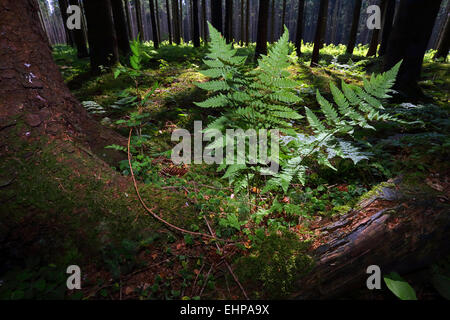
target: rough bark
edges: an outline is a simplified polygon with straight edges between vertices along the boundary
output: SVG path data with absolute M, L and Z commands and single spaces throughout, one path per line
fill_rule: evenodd
M 124 55 L 128 55 L 130 53 L 129 36 L 128 28 L 125 15 L 123 4 L 122 0 L 111 0 L 115 30 L 117 38 L 118 47 L 120 54 Z
M 407 186 L 402 186 L 398 178 L 394 188 L 384 188 L 375 196 L 360 203 L 360 209 L 345 215 L 337 221 L 320 226 L 314 231 L 317 236 L 310 253 L 315 261 L 313 269 L 297 283 L 298 291 L 294 294 L 299 299 L 328 299 L 337 298 L 346 293 L 365 287 L 369 275 L 365 272 L 370 265 L 378 265 L 384 275 L 394 271 L 403 274 L 418 270 L 429 265 L 440 256 L 450 251 L 450 239 L 447 235 L 450 231 L 450 224 L 449 205 L 442 202 L 437 194 L 420 191 L 412 193 L 411 188 Z
M 314 42 L 314 46 L 311 61 L 311 66 L 317 66 L 319 62 L 319 56 L 320 50 L 323 45 L 326 28 L 329 0 L 321 0 L 320 5 L 315 37 Z
M 114 65 L 118 60 L 119 55 L 117 38 L 115 30 L 111 4 L 110 0 L 103 0 L 93 1 L 85 1 L 84 4 L 88 27 L 88 32 L 91 66 L 91 70 L 95 73 L 100 72 L 100 66 L 108 67 Z
M 216 1 L 212 0 L 211 3 L 211 22 L 212 26 L 220 32 L 223 33 L 222 10 L 222 1 Z
M 389 41 L 387 51 L 384 57 L 384 70 L 390 70 L 394 65 L 403 60 L 394 89 L 395 88 L 402 96 L 414 99 L 420 99 L 425 98 L 422 91 L 417 83 L 420 78 L 424 56 L 434 25 L 440 7 L 441 1 L 438 0 L 431 2 L 424 0 L 401 0 L 399 7 L 397 16 Z
M 354 8 L 353 13 L 352 23 L 349 40 L 347 47 L 346 53 L 349 54 L 353 54 L 354 49 L 356 44 L 356 39 L 359 25 L 361 8 L 362 6 L 362 0 L 355 0 Z
M 89 56 L 89 52 L 87 46 L 87 40 L 84 31 L 85 26 L 82 18 L 82 28 L 80 29 L 76 29 L 72 31 L 73 33 L 75 44 L 77 48 L 77 54 L 79 58 L 84 58 Z M 69 4 L 71 5 L 75 5 L 80 6 L 80 4 L 78 0 L 69 0 Z
M 258 24 L 257 31 L 257 40 L 255 52 L 255 56 L 257 59 L 260 55 L 267 54 L 267 48 L 268 26 L 269 3 L 269 0 L 260 0 L 259 3 Z
M 154 0 L 149 0 L 150 14 L 151 18 L 152 34 L 154 46 L 155 50 L 159 48 L 159 40 L 157 26 L 155 10 Z
M 367 57 L 376 56 L 379 42 L 380 38 L 380 29 L 376 29 L 372 31 L 372 36 L 367 55 Z M 383 15 L 383 21 L 384 19 L 384 15 L 387 2 L 387 0 L 381 0 L 380 8 Z
M 198 0 L 192 0 L 192 8 L 193 14 L 192 12 L 193 22 L 193 41 L 194 47 L 200 47 L 200 39 L 199 24 L 198 5 Z
M 301 54 L 301 48 L 303 32 L 303 24 L 304 24 L 303 20 L 304 14 L 305 0 L 299 0 L 298 3 L 297 27 L 296 34 L 296 39 L 295 43 L 297 52 L 297 55 L 300 56 Z
M 125 9 L 127 23 L 127 27 L 128 31 L 129 39 L 132 40 L 134 39 L 133 29 L 130 12 L 130 5 L 128 0 L 125 0 L 125 5 L 124 9 Z
M 441 38 L 438 44 L 437 51 L 433 59 L 437 59 L 442 58 L 446 59 L 448 55 L 450 47 L 450 14 L 449 12 L 444 28 Z
M 383 15 L 383 19 L 382 36 L 381 43 L 379 51 L 379 56 L 383 56 L 386 52 L 387 46 L 392 29 L 393 25 L 394 17 L 395 13 L 396 1 L 394 0 L 388 0 L 386 5 L 384 14 Z
M 64 83 L 58 68 L 52 57 L 51 49 L 48 45 L 46 37 L 39 22 L 38 7 L 36 0 L 3 0 L 0 5 L 0 34 L 5 35 L 0 38 L 0 113 L 0 134 L 3 147 L 8 144 L 9 139 L 25 139 L 30 141 L 39 141 L 42 137 L 47 136 L 51 139 L 75 140 L 94 151 L 111 164 L 115 164 L 124 157 L 104 148 L 105 145 L 114 144 L 125 145 L 125 140 L 117 134 L 104 128 L 88 116 L 87 112 L 72 95 Z M 24 125 L 18 137 L 8 132 L 8 128 L 13 128 L 18 121 L 23 121 Z M 18 15 L 23 18 L 17 20 Z

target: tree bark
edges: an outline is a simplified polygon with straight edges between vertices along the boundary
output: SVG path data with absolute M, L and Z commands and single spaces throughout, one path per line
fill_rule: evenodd
M 367 57 L 376 56 L 377 53 L 380 36 L 380 29 L 374 29 L 372 32 L 372 36 L 367 55 Z M 386 8 L 387 0 L 381 0 L 380 8 L 381 12 L 383 15 L 382 20 L 384 20 L 385 8 Z
M 271 43 L 275 42 L 275 0 L 272 0 L 270 12 L 270 41 Z
M 124 9 L 125 9 L 126 17 L 127 22 L 129 39 L 132 40 L 134 39 L 133 27 L 131 19 L 130 10 L 129 0 L 125 0 L 125 4 Z
M 326 28 L 329 0 L 321 0 L 320 5 L 315 37 L 313 50 L 311 62 L 311 66 L 317 66 L 319 62 L 319 56 L 320 50 L 323 45 Z
M 211 25 L 221 33 L 223 33 L 222 10 L 222 1 L 216 1 L 212 0 L 211 3 Z
M 154 0 L 149 0 L 150 14 L 151 18 L 152 34 L 154 46 L 155 50 L 159 48 L 159 42 L 157 26 L 156 17 L 155 11 Z
M 114 144 L 125 145 L 126 140 L 114 132 L 104 128 L 88 116 L 87 112 L 76 100 L 65 85 L 58 67 L 53 61 L 52 52 L 49 46 L 44 32 L 39 22 L 37 0 L 3 0 L 0 5 L 0 34 L 9 35 L 0 37 L 0 94 L 2 98 L 0 102 L 0 140 L 8 143 L 9 139 L 23 139 L 36 142 L 44 136 L 62 140 L 75 140 L 101 155 L 104 160 L 116 166 L 118 159 L 124 159 L 121 155 L 103 148 L 107 145 Z M 19 137 L 8 132 L 8 128 L 3 127 L 5 123 L 14 123 L 18 117 L 24 120 L 24 127 L 22 133 Z
M 295 43 L 297 52 L 297 55 L 300 56 L 301 54 L 301 50 L 303 31 L 303 27 L 304 21 L 303 23 L 304 14 L 305 0 L 299 0 L 298 3 L 297 27 L 296 34 L 296 39 Z
M 437 51 L 433 59 L 437 59 L 442 58 L 446 59 L 448 55 L 450 47 L 450 15 L 449 13 L 444 27 L 444 29 L 441 38 L 438 44 Z
M 122 0 L 111 0 L 115 30 L 117 37 L 118 48 L 121 55 L 128 55 L 130 52 L 130 47 L 129 42 L 130 40 L 128 36 L 128 28 L 127 24 Z
M 75 42 L 74 38 L 73 31 L 68 29 L 67 26 L 68 15 L 67 14 L 68 3 L 67 0 L 58 0 L 58 3 L 61 15 L 63 22 L 63 26 L 66 36 L 67 42 L 68 40 L 68 45 L 73 46 L 74 46 Z
M 268 24 L 269 2 L 269 0 L 260 0 L 259 3 L 258 25 L 257 36 L 257 40 L 255 53 L 255 57 L 258 58 L 262 55 L 267 54 L 267 50 Z
M 170 9 L 169 0 L 166 0 L 166 8 L 167 16 L 168 32 L 169 42 L 171 46 L 172 44 L 172 25 Z
M 245 38 L 246 46 L 250 45 L 249 44 L 250 39 L 249 36 L 250 18 L 250 0 L 247 0 L 246 7 L 246 22 L 245 31 Z
M 142 11 L 141 1 L 139 0 L 135 0 L 135 7 L 136 19 L 137 27 L 139 35 L 138 36 L 141 42 L 142 41 L 145 39 L 145 36 L 143 24 Z
M 282 11 L 281 28 L 281 35 L 284 31 L 284 27 L 286 24 L 286 0 L 283 0 L 282 7 Z
M 200 39 L 199 24 L 198 5 L 198 0 L 192 0 L 192 8 L 193 14 L 192 12 L 193 22 L 193 41 L 194 47 L 200 47 Z
M 396 20 L 390 37 L 386 54 L 384 60 L 384 70 L 389 70 L 396 64 L 403 60 L 394 89 L 405 97 L 416 99 L 421 99 L 426 98 L 417 83 L 420 78 L 423 60 L 439 9 L 441 2 L 440 0 L 431 2 L 424 0 L 401 0 Z M 415 21 L 414 25 L 410 21 Z
M 82 21 L 82 28 L 78 30 L 78 29 L 73 30 L 72 32 L 73 32 L 75 44 L 77 48 L 77 55 L 80 59 L 81 58 L 89 57 L 89 52 L 87 46 L 87 40 L 84 31 L 84 27 L 85 29 L 83 18 Z M 78 0 L 69 0 L 69 4 L 72 5 L 80 6 L 80 4 Z
M 227 41 L 227 43 L 231 43 L 233 40 L 233 0 L 225 0 L 225 29 L 224 36 Z
M 88 27 L 88 32 L 91 66 L 91 70 L 95 73 L 100 72 L 100 66 L 107 67 L 113 66 L 118 60 L 119 55 L 117 38 L 115 29 L 111 4 L 111 0 L 102 0 L 94 1 L 85 1 L 84 4 Z
M 208 30 L 206 4 L 206 0 L 202 0 L 202 16 L 203 34 L 202 32 L 203 42 L 206 44 L 208 40 Z
M 161 26 L 159 12 L 159 5 L 158 0 L 155 0 L 155 13 L 156 25 L 158 37 L 159 42 L 161 43 L 161 29 L 160 31 Z
M 396 1 L 394 0 L 388 0 L 385 9 L 383 16 L 382 38 L 380 47 L 379 52 L 379 56 L 383 56 L 386 52 L 386 50 L 390 35 L 392 30 L 395 12 L 396 5 Z
M 394 188 L 383 188 L 377 195 L 359 204 L 362 209 L 346 214 L 337 221 L 319 226 L 314 232 L 317 236 L 312 246 L 310 253 L 315 263 L 313 269 L 296 283 L 298 289 L 295 294 L 295 298 L 306 299 L 336 299 L 347 293 L 363 288 L 367 290 L 366 281 L 369 276 L 366 272 L 367 268 L 372 265 L 378 265 L 384 275 L 394 271 L 403 274 L 419 270 L 432 264 L 436 259 L 450 251 L 450 239 L 447 235 L 450 231 L 450 224 L 449 205 L 440 202 L 435 193 L 427 194 L 423 193 L 411 195 L 411 186 L 404 186 L 400 183 L 396 183 Z
M 239 36 L 240 41 L 240 45 L 243 46 L 244 40 L 244 23 L 245 25 L 244 19 L 245 15 L 244 6 L 244 1 L 246 0 L 241 0 L 240 3 L 240 38 Z
M 172 14 L 173 26 L 173 30 L 174 40 L 175 44 L 179 45 L 181 42 L 180 36 L 181 38 L 180 31 L 180 20 L 179 13 L 178 0 L 172 0 Z
M 355 6 L 353 12 L 353 16 L 352 23 L 349 40 L 347 47 L 346 53 L 349 54 L 353 54 L 354 49 L 356 44 L 356 39 L 359 25 L 361 8 L 362 6 L 362 0 L 355 0 Z

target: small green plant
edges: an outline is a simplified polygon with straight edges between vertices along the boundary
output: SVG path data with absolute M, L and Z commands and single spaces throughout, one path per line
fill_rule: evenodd
M 398 273 L 394 272 L 385 276 L 384 279 L 385 282 L 390 291 L 396 295 L 399 299 L 404 300 L 417 300 L 416 294 L 414 289 L 398 274 Z

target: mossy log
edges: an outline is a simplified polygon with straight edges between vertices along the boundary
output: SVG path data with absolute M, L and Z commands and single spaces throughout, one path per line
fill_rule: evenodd
M 436 192 L 425 185 L 412 187 L 406 183 L 402 183 L 398 178 L 393 187 L 384 187 L 379 190 L 376 195 L 360 203 L 357 209 L 343 216 L 337 221 L 320 226 L 314 231 L 318 236 L 311 249 L 311 255 L 315 261 L 315 265 L 311 272 L 296 283 L 296 290 L 294 297 L 300 299 L 321 299 L 338 298 L 353 290 L 365 288 L 367 279 L 371 275 L 366 273 L 367 267 L 374 265 L 380 266 L 383 275 L 394 271 L 404 274 L 418 270 L 431 264 L 436 258 L 450 251 L 450 213 L 448 201 L 449 186 L 442 192 Z

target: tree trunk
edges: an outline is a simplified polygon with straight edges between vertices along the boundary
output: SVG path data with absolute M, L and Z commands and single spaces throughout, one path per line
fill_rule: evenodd
M 392 30 L 395 12 L 396 2 L 395 0 L 388 0 L 386 4 L 384 13 L 383 14 L 383 19 L 382 36 L 381 43 L 379 51 L 379 56 L 383 56 L 386 52 L 386 50 L 389 39 L 390 34 Z
M 286 0 L 283 0 L 282 7 L 282 11 L 281 28 L 281 35 L 284 31 L 284 28 L 286 24 Z
M 311 66 L 317 66 L 319 62 L 320 53 L 320 49 L 323 45 L 326 28 L 329 0 L 321 0 L 320 5 L 315 37 L 313 50 L 311 62 Z
M 240 5 L 240 41 L 240 45 L 243 46 L 244 40 L 244 23 L 245 25 L 244 19 L 245 15 L 244 6 L 244 1 L 246 0 L 241 0 Z
M 298 3 L 297 27 L 296 35 L 296 39 L 295 43 L 297 51 L 297 55 L 300 56 L 301 54 L 301 50 L 303 31 L 303 27 L 304 21 L 303 23 L 304 14 L 305 0 L 299 0 Z
M 258 21 L 257 40 L 255 53 L 255 57 L 258 58 L 262 55 L 267 54 L 267 46 L 268 26 L 267 28 L 268 23 L 269 5 L 269 0 L 259 0 L 259 8 Z
M 203 42 L 206 44 L 208 40 L 208 30 L 206 4 L 206 0 L 202 0 L 202 16 L 203 34 L 202 32 Z
M 170 9 L 169 0 L 166 0 L 166 8 L 167 16 L 168 32 L 169 42 L 171 46 L 172 44 L 172 23 L 170 13 Z
M 233 40 L 233 0 L 225 0 L 225 29 L 224 36 L 227 41 L 227 43 L 231 43 Z
M 212 26 L 220 32 L 223 33 L 222 11 L 222 1 L 217 1 L 211 0 L 211 22 Z
M 450 246 L 450 223 L 449 206 L 440 202 L 436 194 L 417 193 L 411 194 L 412 186 L 403 185 L 398 178 L 394 188 L 383 188 L 377 195 L 359 204 L 360 209 L 345 215 L 335 222 L 329 223 L 319 227 L 313 232 L 317 235 L 310 253 L 315 262 L 312 270 L 296 283 L 298 290 L 295 294 L 296 298 L 305 299 L 336 299 L 346 293 L 361 289 L 367 290 L 366 281 L 369 276 L 366 272 L 367 268 L 372 265 L 378 265 L 384 275 L 394 271 L 403 274 L 419 270 L 432 264 L 436 259 L 449 252 Z
M 349 54 L 353 54 L 354 49 L 356 44 L 356 39 L 359 25 L 361 9 L 362 5 L 362 0 L 355 0 L 355 6 L 353 12 L 353 16 L 352 23 L 349 40 L 347 47 L 346 53 Z
M 114 144 L 125 145 L 126 139 L 103 127 L 89 117 L 85 109 L 76 100 L 65 85 L 57 65 L 53 61 L 52 52 L 39 22 L 37 0 L 3 0 L 0 6 L 0 34 L 7 34 L 7 37 L 0 37 L 0 94 L 2 98 L 0 102 L 1 141 L 8 143 L 9 139 L 18 139 L 16 135 L 10 134 L 5 122 L 14 124 L 19 115 L 24 121 L 23 134 L 18 138 L 32 141 L 39 141 L 40 137 L 47 136 L 62 140 L 75 140 L 99 154 L 106 155 L 102 158 L 115 165 L 119 159 L 117 153 L 103 148 L 107 145 Z M 96 12 L 97 18 L 104 18 L 100 10 Z M 86 8 L 92 9 L 91 4 L 86 1 Z
M 247 0 L 246 7 L 246 14 L 245 37 L 246 46 L 248 46 L 250 41 L 249 36 L 250 18 L 250 0 Z
M 199 24 L 198 5 L 198 0 L 192 0 L 192 8 L 193 14 L 192 12 L 193 22 L 193 41 L 194 47 L 200 47 L 200 41 Z
M 157 31 L 158 39 L 161 44 L 161 29 L 160 31 L 161 26 L 159 12 L 159 5 L 158 0 L 155 0 L 155 15 Z
M 130 8 L 129 1 L 127 0 L 125 0 L 125 5 L 124 9 L 125 9 L 127 23 L 129 39 L 132 40 L 134 39 L 133 27 L 132 24 L 130 12 Z
M 185 37 L 183 33 L 184 26 L 183 25 L 184 18 L 183 13 L 183 0 L 179 0 L 179 22 L 180 32 L 180 36 L 184 39 Z
M 79 29 L 75 29 L 72 31 L 73 33 L 75 44 L 77 48 L 77 56 L 80 58 L 84 58 L 89 56 L 89 54 L 87 46 L 87 40 L 85 36 L 84 29 L 85 27 L 82 19 L 82 27 L 79 31 Z M 77 0 L 69 0 L 69 4 L 72 5 L 80 6 L 79 1 Z
M 155 8 L 154 4 L 154 0 L 149 0 L 150 14 L 151 18 L 152 34 L 154 46 L 155 50 L 159 48 L 159 42 L 157 26 L 156 19 Z
M 68 45 L 73 46 L 75 44 L 73 32 L 67 28 L 67 23 L 68 17 L 67 12 L 68 4 L 67 0 L 58 0 L 58 4 L 60 9 L 61 16 L 63 21 L 63 28 L 65 32 Z
M 139 0 L 135 0 L 135 5 L 136 19 L 137 27 L 139 35 L 138 34 L 140 41 L 142 41 L 145 39 L 145 36 L 143 24 L 142 11 L 141 1 Z
M 119 55 L 118 50 L 118 44 L 114 24 L 111 2 L 110 0 L 99 0 L 97 1 L 85 1 L 84 4 L 88 27 L 88 32 L 91 66 L 91 70 L 95 73 L 100 72 L 100 66 L 107 67 L 113 66 L 118 60 Z
M 384 60 L 384 70 L 389 70 L 397 63 L 403 60 L 394 89 L 405 97 L 417 99 L 425 98 L 417 83 L 420 78 L 424 55 L 430 38 L 441 2 L 436 0 L 432 2 L 424 0 L 401 0 L 396 20 L 390 37 L 386 54 Z M 410 21 L 415 21 L 414 25 Z
M 275 0 L 272 0 L 270 12 L 270 41 L 271 43 L 275 42 Z
M 450 47 L 450 15 L 448 15 L 444 28 L 441 38 L 439 41 L 436 54 L 435 53 L 434 59 L 437 59 L 442 58 L 446 59 L 448 55 Z
M 180 31 L 180 21 L 179 13 L 178 0 L 172 0 L 172 12 L 173 28 L 174 40 L 175 44 L 179 45 L 181 42 L 180 36 L 181 38 Z
M 130 52 L 130 47 L 129 42 L 130 40 L 128 36 L 127 24 L 124 11 L 123 4 L 122 0 L 111 0 L 115 30 L 117 37 L 118 48 L 121 55 L 128 55 Z
M 377 53 L 380 36 L 380 29 L 374 29 L 372 33 L 372 36 L 367 56 L 368 57 L 376 56 Z M 382 15 L 383 15 L 382 20 L 384 20 L 384 14 L 386 13 L 385 8 L 386 8 L 387 0 L 381 0 L 380 8 Z

